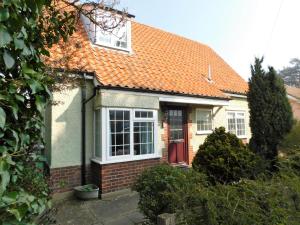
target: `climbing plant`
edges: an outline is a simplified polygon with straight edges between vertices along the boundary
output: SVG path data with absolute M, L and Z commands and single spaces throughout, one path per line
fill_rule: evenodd
M 74 30 L 75 15 L 72 11 L 62 13 L 54 6 L 50 0 L 5 0 L 0 2 L 0 178 L 0 221 L 5 224 L 25 224 L 30 223 L 32 217 L 42 212 L 48 206 L 49 192 L 43 173 L 43 159 L 42 155 L 43 145 L 42 133 L 43 127 L 43 114 L 44 108 L 51 95 L 48 86 L 52 81 L 45 73 L 45 66 L 40 57 L 49 55 L 47 49 L 61 39 L 66 40 L 68 36 L 72 34 Z

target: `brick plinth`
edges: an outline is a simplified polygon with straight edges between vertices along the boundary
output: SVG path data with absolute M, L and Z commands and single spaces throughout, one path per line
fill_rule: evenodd
M 142 160 L 126 162 L 110 164 L 100 165 L 98 163 L 92 162 L 92 172 L 93 182 L 100 187 L 101 193 L 103 194 L 123 189 L 130 188 L 134 182 L 136 178 L 144 169 L 157 165 L 163 161 L 159 159 L 148 159 L 146 160 Z
M 81 166 L 79 165 L 77 166 L 63 167 L 50 169 L 50 177 L 49 181 L 50 183 L 50 187 L 52 191 L 52 193 L 57 193 L 69 191 L 73 188 L 77 186 L 81 185 Z M 91 171 L 90 166 L 86 166 L 86 181 L 90 183 Z

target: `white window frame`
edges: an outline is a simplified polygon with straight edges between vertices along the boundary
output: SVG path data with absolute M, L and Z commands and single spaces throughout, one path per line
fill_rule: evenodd
M 197 108 L 196 111 L 196 130 L 197 128 L 196 134 L 209 134 L 213 132 L 214 126 L 213 110 L 214 109 L 207 109 Z M 211 113 L 211 117 L 212 129 L 210 130 L 198 130 L 198 112 L 209 112 Z
M 95 45 L 99 45 L 101 46 L 110 48 L 124 51 L 131 52 L 131 21 L 129 20 L 127 21 L 126 21 L 124 25 L 126 28 L 126 34 L 127 38 L 126 39 L 127 47 L 125 48 L 116 46 L 111 43 L 113 42 L 108 43 L 104 41 L 99 40 L 97 36 L 98 35 L 97 33 L 101 33 L 103 31 L 97 30 L 97 31 L 95 34 L 95 38 L 94 43 Z M 118 38 L 113 34 L 110 34 L 113 41 L 114 40 Z M 116 30 L 118 29 L 120 28 L 116 28 Z
M 235 133 L 234 133 L 237 137 L 242 139 L 247 138 L 246 121 L 246 111 L 244 110 L 226 110 L 226 118 L 227 130 L 229 133 L 229 127 L 228 120 L 229 118 L 228 113 L 234 113 L 235 115 Z M 244 118 L 245 134 L 243 135 L 237 135 L 237 114 L 239 113 L 243 113 L 244 114 Z
M 121 162 L 140 160 L 156 158 L 160 158 L 162 157 L 161 153 L 158 148 L 158 114 L 157 110 L 149 109 L 127 108 L 104 107 L 100 109 L 101 111 L 101 133 L 102 137 L 101 150 L 101 157 L 97 157 L 94 155 L 93 161 L 102 164 L 107 164 Z M 110 156 L 109 140 L 110 136 L 109 129 L 109 111 L 111 110 L 130 111 L 130 154 L 128 155 Z M 143 122 L 141 121 L 149 122 L 153 122 L 154 126 L 153 134 L 154 142 L 154 153 L 148 154 L 134 155 L 134 122 Z M 153 112 L 153 118 L 135 118 L 135 111 L 149 111 Z M 96 149 L 93 151 L 96 152 Z

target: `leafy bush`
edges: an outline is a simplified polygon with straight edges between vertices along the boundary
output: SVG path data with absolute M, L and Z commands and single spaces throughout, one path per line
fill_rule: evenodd
M 140 210 L 152 221 L 155 222 L 158 215 L 164 213 L 173 213 L 178 209 L 183 207 L 183 197 L 191 197 L 184 195 L 188 190 L 193 191 L 197 190 L 206 184 L 206 180 L 204 175 L 197 173 L 192 170 L 184 170 L 180 168 L 176 168 L 165 164 L 166 165 L 161 165 L 145 170 L 137 179 L 133 186 L 133 190 L 139 192 L 140 197 L 139 206 Z M 189 201 L 186 198 L 185 201 Z M 189 199 L 192 201 L 194 199 Z
M 219 127 L 221 128 L 216 128 L 214 132 L 207 137 L 204 143 L 200 146 L 198 151 L 192 163 L 194 170 L 205 173 L 209 178 L 212 183 L 228 183 L 238 181 L 242 178 L 253 178 L 262 171 L 264 170 L 264 164 L 261 158 L 257 156 L 252 152 L 248 150 L 247 146 L 244 145 L 241 140 L 236 137 L 236 135 L 226 132 L 224 127 Z
M 274 224 L 281 225 L 295 225 L 299 224 L 300 218 L 300 177 L 295 174 L 288 167 L 280 168 L 278 173 L 274 174 L 271 178 L 269 176 L 255 180 L 249 180 L 245 179 L 237 183 L 209 185 L 205 180 L 205 176 L 197 172 L 191 171 L 185 171 L 165 165 L 150 169 L 144 172 L 138 179 L 134 189 L 140 193 L 139 207 L 144 214 L 154 222 L 155 222 L 157 215 L 164 213 L 176 213 L 176 224 L 193 225 L 251 225 L 249 224 L 264 225 Z

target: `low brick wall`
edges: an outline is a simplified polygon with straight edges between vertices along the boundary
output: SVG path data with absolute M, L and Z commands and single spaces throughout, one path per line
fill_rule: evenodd
M 103 194 L 123 189 L 130 188 L 136 178 L 144 169 L 157 165 L 161 163 L 161 159 L 148 159 L 146 160 L 141 160 L 126 162 L 110 164 L 100 165 L 98 163 L 92 162 L 92 172 L 93 182 L 100 187 L 101 193 Z
M 77 166 L 71 166 L 67 167 L 55 168 L 50 169 L 50 178 L 49 180 L 52 193 L 59 193 L 69 191 L 74 187 L 81 185 L 81 166 L 79 165 Z M 91 174 L 91 169 L 89 164 L 86 168 L 86 178 L 87 182 L 90 182 Z

